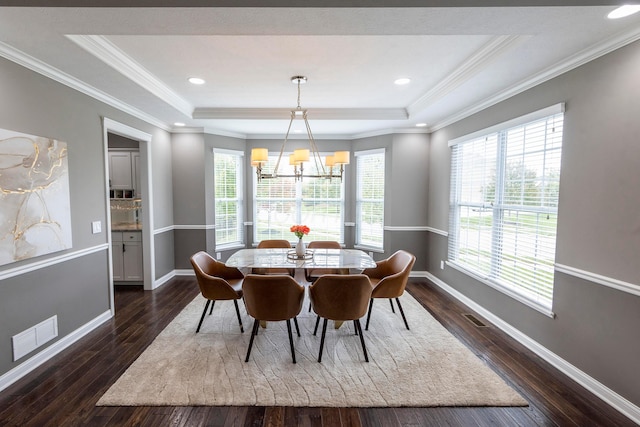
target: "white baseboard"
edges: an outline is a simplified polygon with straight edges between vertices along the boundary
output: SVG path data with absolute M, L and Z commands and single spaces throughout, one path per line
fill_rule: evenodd
M 455 298 L 475 311 L 513 338 L 594 394 L 602 400 L 636 423 L 640 425 L 640 408 L 628 400 L 560 357 L 512 326 L 444 282 L 429 272 L 417 272 L 416 277 L 425 277 Z
M 173 271 L 175 276 L 195 276 L 195 274 L 193 270 L 191 269 L 177 269 Z
M 100 315 L 41 351 L 1 376 L 0 377 L 0 392 L 8 387 L 67 348 L 105 322 L 112 318 L 112 314 L 109 309 Z
M 172 279 L 172 278 L 176 276 L 175 269 L 162 277 L 155 280 L 154 285 L 154 289 L 156 289 L 163 285 Z

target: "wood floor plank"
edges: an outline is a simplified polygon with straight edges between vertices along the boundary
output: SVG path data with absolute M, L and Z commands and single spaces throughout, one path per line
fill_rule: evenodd
M 0 426 L 7 426 L 177 426 L 326 426 L 360 427 L 365 426 L 525 426 L 635 426 L 632 422 L 484 319 L 425 279 L 411 279 L 407 289 L 437 320 L 529 402 L 530 407 L 482 408 L 318 408 L 266 407 L 96 407 L 96 403 L 103 394 L 171 321 L 199 292 L 194 277 L 177 277 L 153 292 L 134 287 L 117 287 L 115 294 L 116 316 L 0 393 Z M 463 313 L 472 313 L 489 327 L 478 327 L 464 317 Z

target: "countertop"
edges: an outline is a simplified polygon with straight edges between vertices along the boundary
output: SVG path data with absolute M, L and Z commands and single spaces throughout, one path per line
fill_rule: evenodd
M 140 223 L 115 223 L 111 226 L 112 231 L 141 231 L 142 229 L 142 224 Z

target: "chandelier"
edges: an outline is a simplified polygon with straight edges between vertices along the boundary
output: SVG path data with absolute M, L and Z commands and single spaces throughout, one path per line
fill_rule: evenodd
M 297 84 L 297 109 L 291 110 L 290 121 L 285 137 L 281 146 L 278 158 L 274 169 L 272 173 L 267 173 L 263 171 L 263 166 L 268 162 L 268 149 L 264 148 L 253 148 L 251 151 L 251 165 L 256 168 L 257 180 L 284 177 L 293 177 L 296 181 L 301 180 L 305 177 L 314 178 L 324 178 L 328 179 L 335 178 L 342 180 L 344 170 L 344 166 L 350 162 L 349 151 L 337 151 L 331 156 L 326 156 L 324 165 L 319 153 L 308 122 L 306 109 L 302 109 L 300 105 L 300 86 L 308 81 L 306 76 L 294 76 L 290 78 L 293 84 Z M 282 174 L 278 172 L 285 148 L 293 122 L 297 119 L 303 119 L 305 126 L 309 144 L 309 148 L 294 149 L 293 153 L 289 155 L 289 165 L 294 167 L 294 174 Z M 314 162 L 316 174 L 304 174 L 304 163 L 310 161 Z M 334 171 L 339 165 L 339 170 Z

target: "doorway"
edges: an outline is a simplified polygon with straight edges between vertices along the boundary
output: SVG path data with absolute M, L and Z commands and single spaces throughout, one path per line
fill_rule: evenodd
M 109 180 L 109 148 L 111 139 L 113 149 L 124 144 L 129 152 L 135 152 L 139 154 L 139 158 L 132 162 L 132 174 L 136 173 L 135 184 L 139 197 L 139 210 L 132 204 L 130 213 L 118 217 L 118 221 L 122 222 L 123 217 L 131 220 L 134 227 L 139 227 L 140 239 L 139 245 L 142 253 L 141 281 L 145 290 L 155 289 L 154 242 L 152 216 L 152 199 L 150 174 L 151 166 L 151 135 L 131 127 L 103 117 L 104 166 L 106 183 L 105 196 L 107 203 L 107 210 L 106 214 L 107 222 L 107 237 L 109 245 L 109 286 L 110 304 L 112 315 L 115 315 L 114 296 L 114 279 L 113 275 L 114 263 L 114 254 L 112 237 L 111 198 L 111 186 Z M 122 193 L 116 194 L 126 201 L 128 197 L 135 198 L 135 194 L 124 193 L 125 188 L 121 188 Z M 138 170 L 134 172 L 136 161 Z

